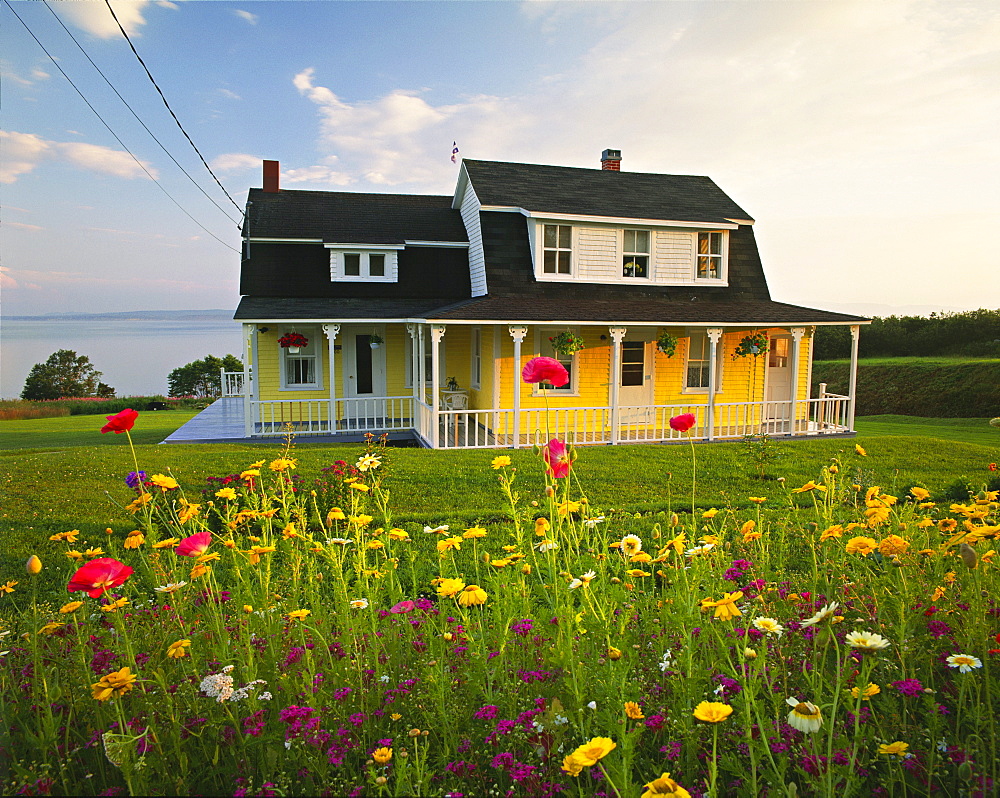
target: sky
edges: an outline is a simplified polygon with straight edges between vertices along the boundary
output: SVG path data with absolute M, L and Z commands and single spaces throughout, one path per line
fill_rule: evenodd
M 986 241 L 1000 226 L 1000 3 L 990 0 L 659 2 L 230 2 L 223 0 L 113 2 L 111 6 L 184 131 L 180 131 L 104 2 L 15 2 L 0 5 L 0 100 L 0 285 L 3 314 L 230 308 L 238 303 L 240 219 L 248 188 L 261 186 L 261 159 L 279 160 L 284 188 L 338 191 L 452 194 L 457 176 L 451 143 L 467 158 L 598 168 L 603 148 L 621 149 L 623 171 L 708 175 L 756 220 L 755 230 L 773 299 L 807 306 L 868 313 L 955 311 L 1000 307 L 1000 248 Z

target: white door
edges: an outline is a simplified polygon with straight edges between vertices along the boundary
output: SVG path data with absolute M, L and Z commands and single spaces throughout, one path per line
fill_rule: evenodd
M 619 384 L 619 416 L 621 424 L 646 424 L 652 419 L 653 389 L 652 369 L 654 360 L 652 338 L 652 332 L 640 331 L 634 334 L 630 332 L 621 345 L 621 359 L 618 376 Z
M 385 342 L 373 346 L 372 336 L 377 335 L 384 339 L 384 328 L 379 327 L 373 328 L 367 326 L 363 328 L 348 328 L 343 337 L 343 393 L 345 400 L 342 414 L 354 428 L 377 428 L 382 425 L 386 412 L 384 397 L 386 392 Z
M 767 385 L 765 396 L 766 400 L 764 416 L 764 431 L 770 434 L 788 432 L 791 408 L 791 375 L 792 371 L 790 358 L 791 344 L 791 337 L 771 336 L 766 377 Z

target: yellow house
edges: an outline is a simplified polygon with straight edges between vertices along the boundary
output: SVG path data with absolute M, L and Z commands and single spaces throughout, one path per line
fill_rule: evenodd
M 621 172 L 618 151 L 604 151 L 600 170 L 465 160 L 453 197 L 281 190 L 277 162 L 265 161 L 263 189 L 251 189 L 246 215 L 239 309 L 246 342 L 243 406 L 245 437 L 281 436 L 290 424 L 297 434 L 353 439 L 371 430 L 434 447 L 520 447 L 555 436 L 580 444 L 666 441 L 684 437 L 669 427 L 669 418 L 690 411 L 698 420 L 691 434 L 700 439 L 730 439 L 758 433 L 793 436 L 852 433 L 854 380 L 848 396 L 810 394 L 812 335 L 820 325 L 850 325 L 855 375 L 858 331 L 867 319 L 771 301 L 754 237 L 752 218 L 706 177 Z M 537 355 L 556 357 L 571 375 L 565 387 L 527 384 L 520 378 L 524 364 Z

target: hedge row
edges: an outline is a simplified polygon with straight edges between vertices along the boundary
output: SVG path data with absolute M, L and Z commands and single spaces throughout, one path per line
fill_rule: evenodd
M 948 418 L 971 418 L 994 417 L 1000 415 L 1000 362 L 973 362 L 950 365 L 924 365 L 920 364 L 876 365 L 859 364 L 856 415 L 894 414 Z M 849 380 L 849 363 L 817 362 L 812 367 L 813 396 L 817 395 L 819 383 L 826 383 L 828 392 L 847 395 Z

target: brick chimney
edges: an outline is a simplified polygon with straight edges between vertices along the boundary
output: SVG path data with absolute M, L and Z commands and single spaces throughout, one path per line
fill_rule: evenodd
M 275 193 L 279 192 L 279 162 L 272 160 L 263 160 L 263 192 Z
M 603 171 L 620 171 L 621 151 L 613 149 L 605 149 L 602 153 L 601 167 Z

